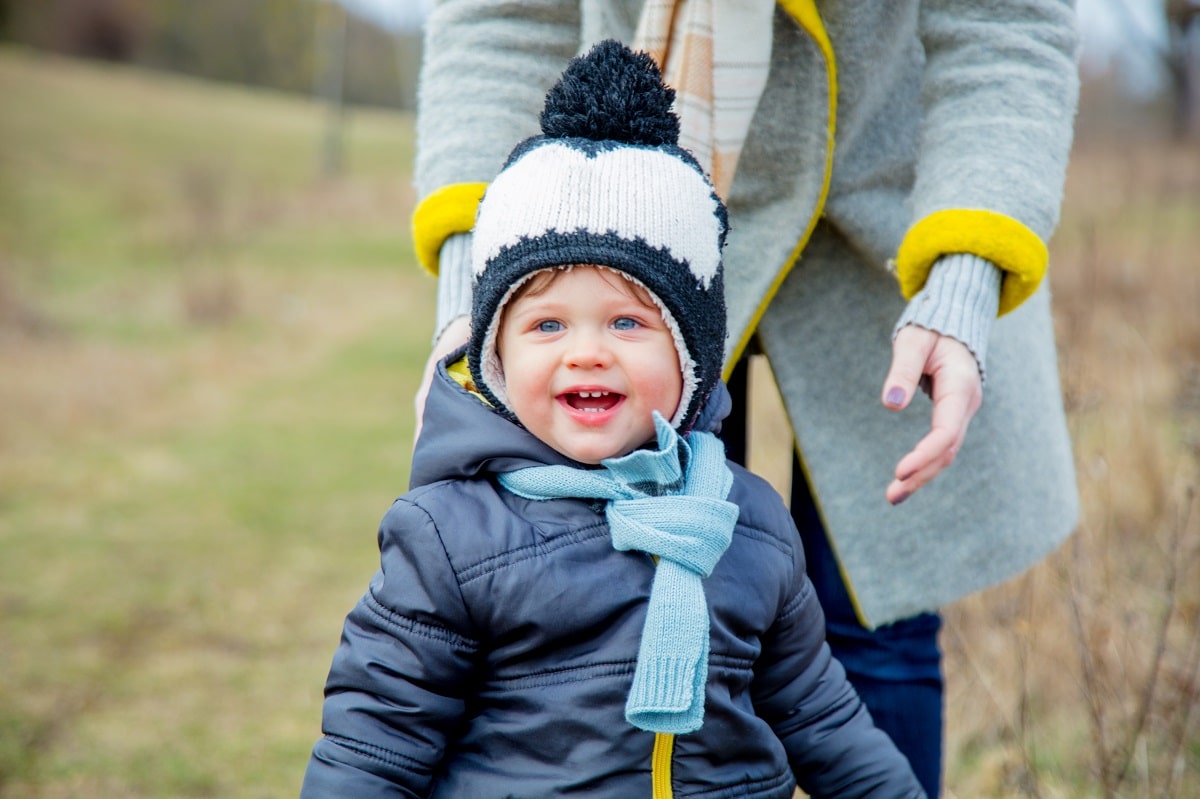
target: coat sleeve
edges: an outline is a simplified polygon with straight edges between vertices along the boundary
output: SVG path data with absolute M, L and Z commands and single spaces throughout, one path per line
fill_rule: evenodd
M 1066 0 L 1020 0 L 1008 3 L 980 3 L 973 0 L 927 0 L 921 3 L 919 25 L 925 60 L 921 99 L 923 111 L 915 182 L 912 199 L 914 221 L 897 254 L 897 271 L 903 293 L 910 297 L 920 290 L 938 256 L 955 252 L 969 252 L 996 263 L 1004 272 L 1000 314 L 1019 306 L 1039 285 L 1047 265 L 1046 243 L 1057 223 L 1071 142 L 1079 85 L 1076 59 L 1078 43 L 1072 4 Z
M 379 533 L 381 564 L 366 593 L 348 615 L 326 684 L 322 724 L 323 737 L 314 747 L 301 792 L 302 799 L 330 797 L 426 797 L 449 743 L 461 732 L 468 695 L 473 685 L 478 647 L 459 586 L 432 519 L 420 508 L 401 498 L 385 517 Z
M 517 143 L 536 133 L 545 95 L 580 48 L 580 17 L 578 0 L 522 0 L 516 3 L 491 0 L 439 0 L 426 21 L 416 120 L 417 144 L 414 178 L 419 199 L 411 225 L 419 262 L 436 275 L 441 244 L 452 235 L 470 231 L 481 194 Z
M 842 665 L 833 657 L 825 640 L 824 616 L 806 571 L 798 533 L 792 530 L 796 547 L 792 593 L 763 642 L 762 662 L 770 665 L 757 674 L 752 691 L 757 713 L 771 725 L 787 751 L 793 773 L 800 788 L 815 799 L 830 798 L 914 799 L 925 796 L 907 761 L 884 732 L 876 728 L 866 708 L 847 679 Z

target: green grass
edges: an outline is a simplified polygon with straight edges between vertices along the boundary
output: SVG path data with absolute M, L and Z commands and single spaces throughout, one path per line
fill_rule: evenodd
M 413 263 L 409 238 L 411 121 L 407 116 L 355 110 L 346 118 L 344 174 L 329 181 L 317 174 L 326 112 L 303 99 L 58 59 L 6 47 L 0 53 L 0 406 L 0 797 L 116 796 L 120 797 L 294 796 L 319 725 L 321 684 L 344 616 L 376 566 L 375 528 L 391 499 L 405 490 L 412 429 L 411 399 L 428 344 L 433 284 Z

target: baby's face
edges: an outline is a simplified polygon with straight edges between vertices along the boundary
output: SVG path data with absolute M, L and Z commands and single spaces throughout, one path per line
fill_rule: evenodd
M 682 396 L 682 374 L 675 343 L 658 307 L 635 285 L 613 272 L 595 267 L 581 266 L 554 274 L 545 285 L 523 293 L 509 303 L 500 327 L 497 348 L 503 366 L 509 407 L 523 425 L 537 437 L 574 461 L 591 464 L 633 451 L 655 437 L 652 410 L 672 419 Z

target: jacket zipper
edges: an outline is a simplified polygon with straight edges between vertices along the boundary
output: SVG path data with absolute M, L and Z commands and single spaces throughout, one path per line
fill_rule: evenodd
M 671 773 L 674 738 L 674 734 L 656 733 L 654 747 L 652 755 L 652 799 L 672 799 Z

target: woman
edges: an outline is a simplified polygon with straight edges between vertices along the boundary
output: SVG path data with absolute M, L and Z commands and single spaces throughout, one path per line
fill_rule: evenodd
M 573 55 L 609 36 L 643 46 L 665 62 L 681 116 L 698 120 L 696 147 L 713 151 L 706 162 L 728 203 L 731 230 L 725 257 L 729 322 L 725 370 L 736 390 L 746 354 L 759 350 L 768 357 L 794 432 L 796 459 L 791 503 L 827 619 L 829 641 L 877 721 L 906 753 L 930 796 L 938 795 L 941 767 L 942 688 L 937 608 L 1023 571 L 1062 542 L 1074 526 L 1078 510 L 1071 451 L 1062 408 L 1045 274 L 1047 241 L 1057 221 L 1078 90 L 1074 20 L 1069 2 L 988 3 L 761 0 L 522 0 L 444 0 L 428 18 L 417 124 L 415 242 L 421 262 L 439 277 L 439 323 L 432 360 L 466 341 L 471 285 L 467 256 L 475 206 L 514 142 L 536 132 L 542 97 Z M 739 430 L 726 430 L 731 452 L 738 448 Z M 919 397 L 918 385 L 931 393 L 932 410 Z

